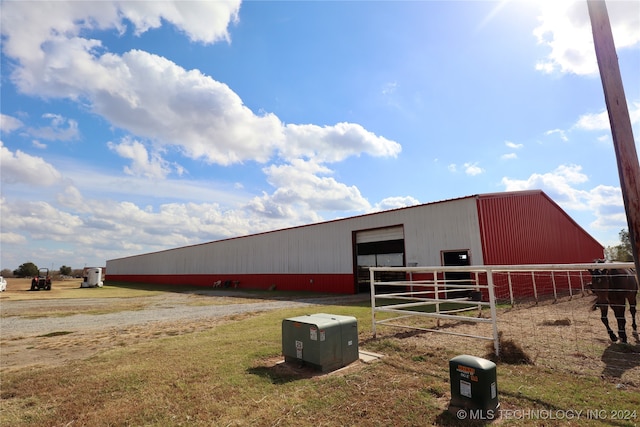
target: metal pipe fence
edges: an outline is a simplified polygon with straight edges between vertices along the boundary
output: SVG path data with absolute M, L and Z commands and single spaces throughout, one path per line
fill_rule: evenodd
M 377 326 L 388 326 L 455 335 L 482 340 L 492 340 L 495 354 L 499 356 L 498 312 L 496 307 L 500 304 L 514 306 L 522 304 L 537 305 L 542 302 L 556 303 L 563 298 L 570 300 L 579 295 L 583 296 L 589 293 L 588 284 L 590 279 L 589 270 L 608 268 L 628 269 L 634 267 L 634 263 L 584 263 L 578 264 L 518 265 L 514 266 L 478 266 L 370 267 L 370 279 L 373 337 L 377 337 Z M 441 321 L 458 321 L 491 324 L 491 331 L 483 335 L 457 332 L 441 328 Z M 406 280 L 385 281 L 382 273 L 391 273 L 396 277 L 403 272 Z M 427 318 L 435 319 L 435 326 L 422 326 L 420 320 Z M 380 319 L 379 313 L 391 314 Z M 485 317 L 482 310 L 488 310 L 489 316 Z M 461 279 L 461 272 L 468 275 Z

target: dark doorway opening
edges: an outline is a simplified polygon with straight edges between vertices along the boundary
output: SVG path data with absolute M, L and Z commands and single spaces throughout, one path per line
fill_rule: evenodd
M 467 266 L 471 265 L 469 251 L 467 250 L 458 250 L 454 251 L 442 251 L 442 266 Z M 471 286 L 472 284 L 470 272 L 445 272 L 445 282 L 449 282 L 456 285 L 466 285 Z M 446 298 L 457 298 L 468 297 L 472 290 L 459 290 L 459 288 L 449 287 L 446 293 Z
M 370 292 L 370 276 L 369 267 L 400 267 L 404 266 L 404 239 L 399 239 L 395 240 L 390 240 L 374 242 L 356 243 L 357 277 L 357 293 Z M 385 281 L 400 281 L 405 280 L 405 272 L 379 272 L 376 280 Z

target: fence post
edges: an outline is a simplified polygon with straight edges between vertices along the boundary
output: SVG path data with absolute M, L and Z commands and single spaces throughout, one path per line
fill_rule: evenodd
M 371 297 L 372 319 L 372 330 L 373 338 L 375 339 L 376 338 L 376 334 L 375 305 L 375 272 L 370 267 L 370 289 Z
M 435 297 L 437 301 L 440 299 L 439 295 L 438 276 L 438 272 L 434 270 L 434 281 Z M 436 302 L 436 314 L 440 314 L 440 303 Z M 440 319 L 438 318 L 437 317 L 436 322 L 437 327 L 440 327 Z
M 475 288 L 476 292 L 480 292 L 479 279 L 479 274 L 477 271 L 474 273 L 475 281 Z M 482 304 L 479 303 L 477 307 L 479 312 L 478 317 L 481 317 L 482 315 Z M 481 297 L 480 300 L 482 299 Z
M 507 273 L 508 278 L 508 282 L 510 298 L 511 305 L 513 308 L 515 304 L 513 290 L 512 284 L 511 273 L 509 270 Z
M 493 273 L 492 269 L 488 268 L 487 271 L 487 277 L 490 308 L 492 320 L 493 334 L 494 344 L 494 348 L 496 356 L 499 357 L 499 338 L 497 326 L 497 315 L 494 288 Z

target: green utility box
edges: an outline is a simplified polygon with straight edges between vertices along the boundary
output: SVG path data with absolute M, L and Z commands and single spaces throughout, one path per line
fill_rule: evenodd
M 331 371 L 345 366 L 359 359 L 357 320 L 355 317 L 318 313 L 319 314 L 308 315 L 284 319 L 282 323 L 282 352 L 286 362 L 296 362 L 310 366 L 323 372 Z
M 498 397 L 496 364 L 486 359 L 468 355 L 462 355 L 451 358 L 449 364 L 451 391 L 451 398 L 449 410 L 454 413 L 462 408 L 486 419 L 490 419 L 497 415 L 497 409 L 499 405 Z

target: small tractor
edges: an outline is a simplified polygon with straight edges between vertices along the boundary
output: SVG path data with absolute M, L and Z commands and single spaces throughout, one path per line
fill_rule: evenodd
M 49 269 L 45 268 L 41 268 L 38 273 L 38 277 L 32 278 L 31 287 L 31 291 L 41 290 L 42 289 L 47 290 L 51 290 L 51 278 L 49 274 Z

